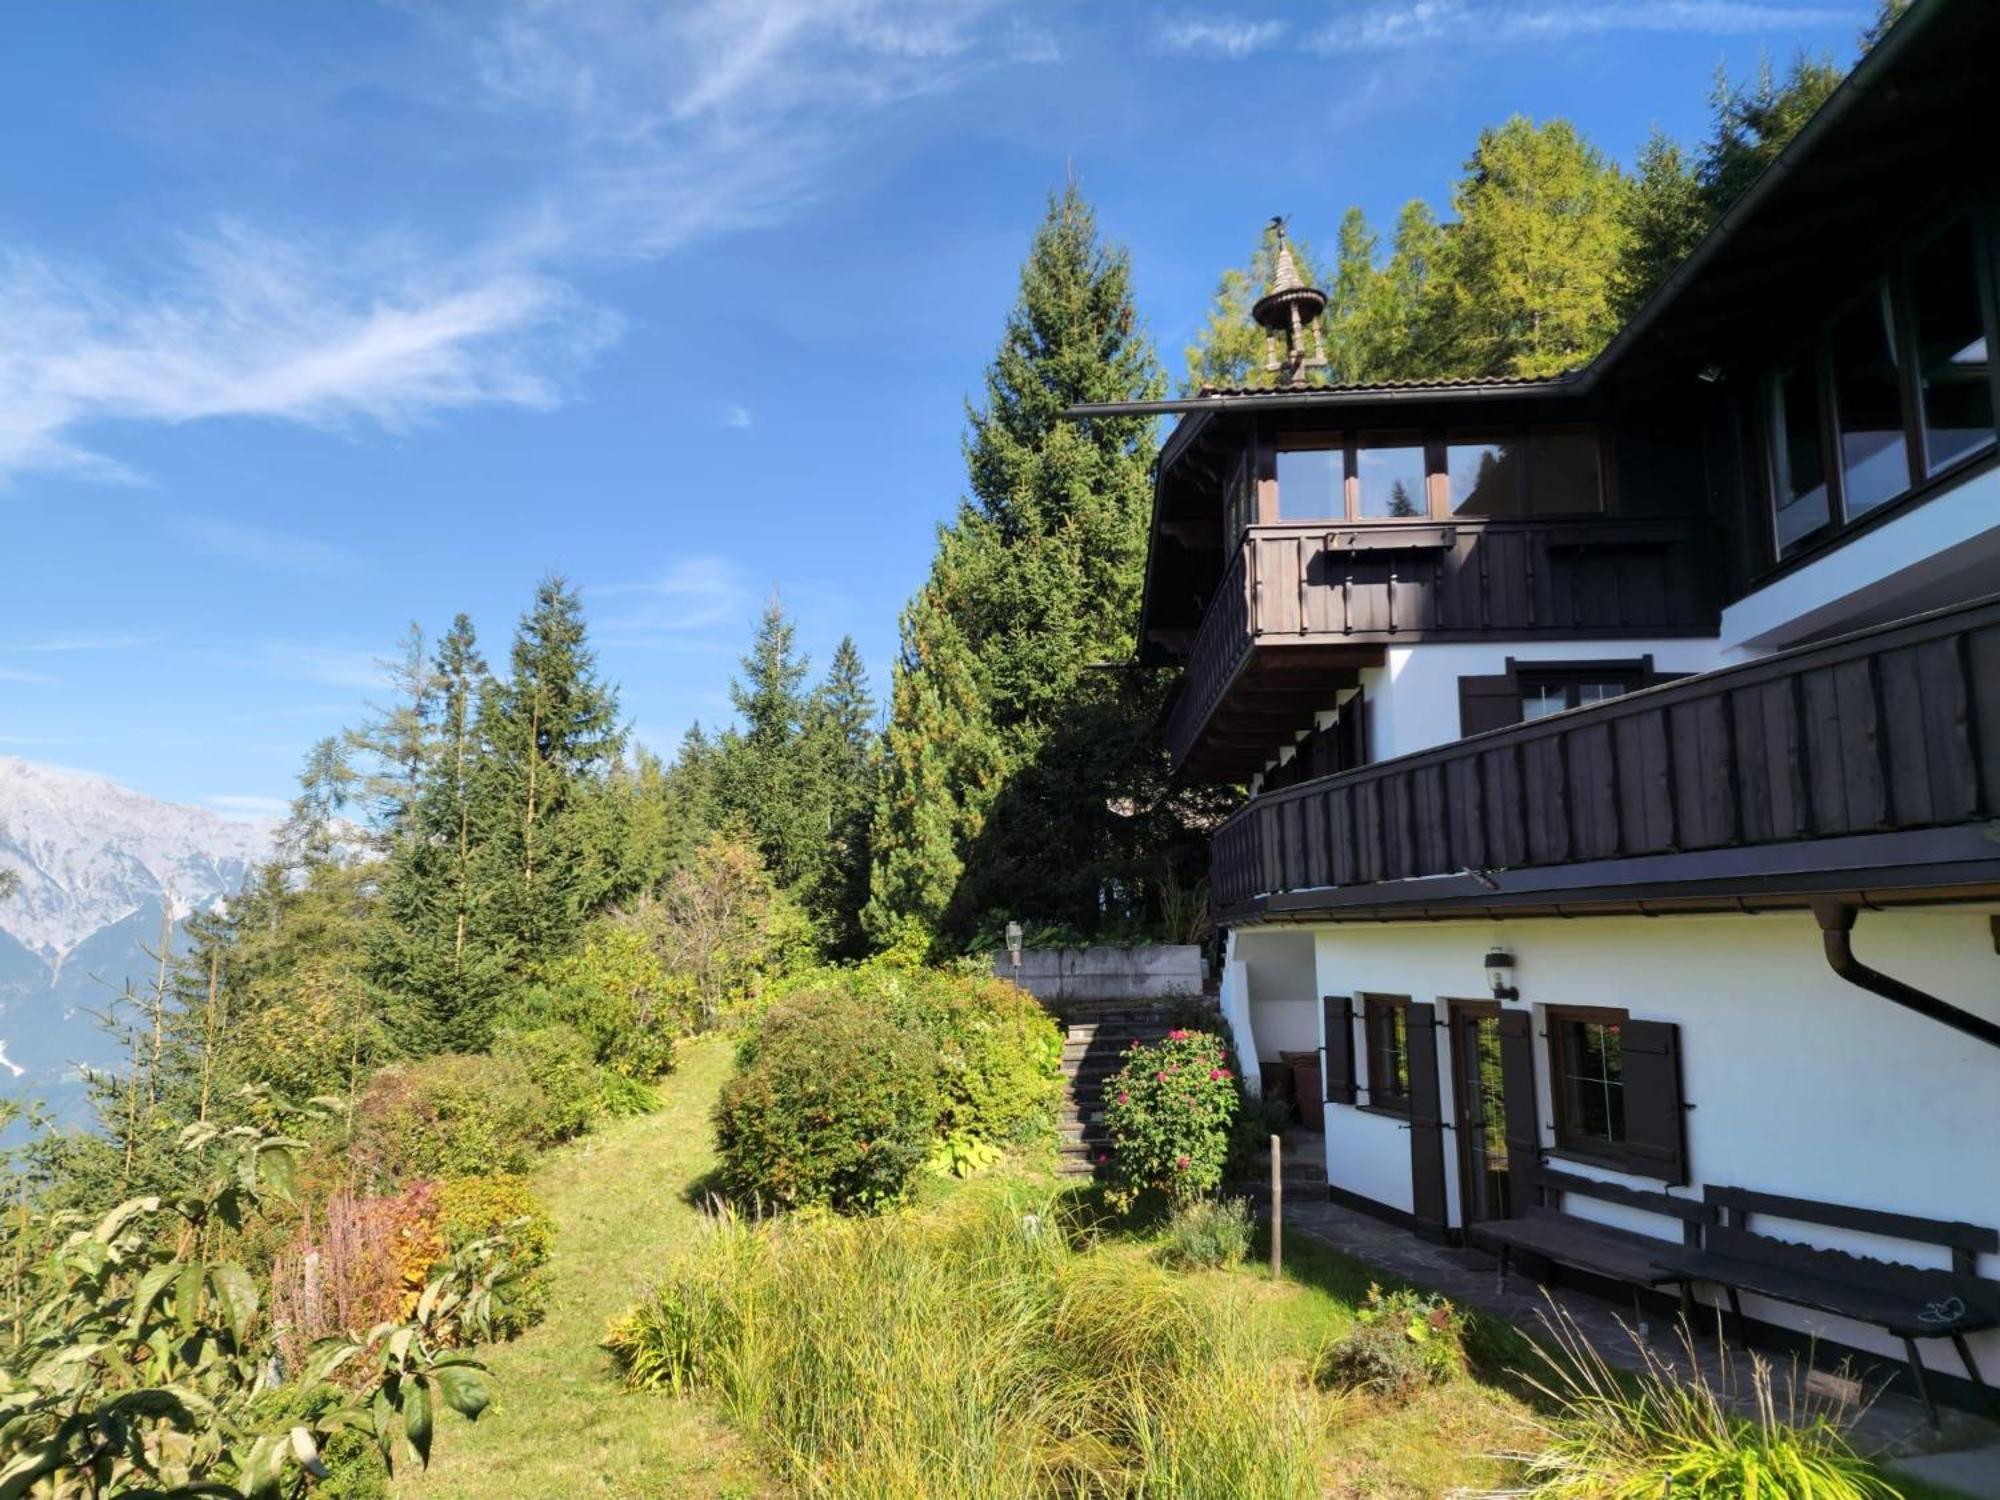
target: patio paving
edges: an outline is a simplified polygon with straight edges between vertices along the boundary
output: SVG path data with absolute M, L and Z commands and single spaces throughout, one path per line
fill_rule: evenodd
M 1320 1136 L 1293 1131 L 1284 1147 L 1285 1219 L 1288 1234 L 1303 1233 L 1389 1275 L 1503 1318 L 1533 1335 L 1542 1332 L 1547 1297 L 1571 1317 L 1596 1348 L 1616 1367 L 1637 1370 L 1643 1363 L 1633 1338 L 1635 1332 L 1659 1353 L 1685 1361 L 1671 1314 L 1650 1312 L 1650 1323 L 1632 1327 L 1633 1309 L 1583 1291 L 1557 1286 L 1545 1292 L 1532 1278 L 1517 1271 L 1502 1288 L 1496 1258 L 1477 1249 L 1436 1244 L 1382 1220 L 1326 1200 L 1323 1143 Z M 1921 1403 L 1915 1397 L 1883 1392 L 1855 1420 L 1852 1435 L 1856 1445 L 1898 1469 L 1986 1500 L 2000 1500 L 2000 1425 L 1952 1408 L 1942 1408 L 1942 1433 L 1933 1433 Z M 1722 1357 L 1747 1377 L 1742 1350 L 1721 1348 L 1712 1328 L 1696 1340 L 1698 1356 L 1712 1372 Z M 1766 1356 L 1778 1371 L 1781 1394 L 1789 1356 L 1775 1352 Z M 1862 1371 L 1871 1390 L 1883 1372 Z M 1897 1363 L 1885 1358 L 1883 1370 Z

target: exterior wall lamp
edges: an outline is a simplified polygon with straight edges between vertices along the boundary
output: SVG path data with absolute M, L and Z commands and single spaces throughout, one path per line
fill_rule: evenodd
M 1504 1001 L 1519 999 L 1519 990 L 1510 982 L 1513 976 L 1513 956 L 1509 951 L 1496 948 L 1486 954 L 1484 961 L 1488 985 L 1495 1000 Z
M 1016 971 L 1020 969 L 1022 961 L 1023 931 L 1021 924 L 1017 921 L 1008 921 L 1005 930 L 1005 941 L 1011 967 Z

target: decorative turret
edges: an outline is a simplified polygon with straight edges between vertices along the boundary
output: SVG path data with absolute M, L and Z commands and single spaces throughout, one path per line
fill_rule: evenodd
M 1281 215 L 1270 222 L 1276 238 L 1273 279 L 1269 291 L 1252 306 L 1252 318 L 1266 330 L 1266 371 L 1283 374 L 1282 385 L 1303 385 L 1305 370 L 1327 366 L 1323 335 L 1318 321 L 1329 300 L 1322 289 L 1305 285 L 1285 238 L 1285 220 Z M 1276 336 L 1283 333 L 1287 347 L 1282 364 L 1277 353 Z M 1307 329 L 1310 328 L 1311 350 L 1307 349 Z

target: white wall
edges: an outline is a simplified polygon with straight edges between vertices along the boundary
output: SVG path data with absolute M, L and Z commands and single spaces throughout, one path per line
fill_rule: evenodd
M 1875 529 L 1857 542 L 1843 546 L 1737 601 L 1722 613 L 1720 646 L 1732 659 L 1759 655 L 1872 618 L 1884 611 L 1900 613 L 1944 603 L 1923 593 L 1953 575 L 2000 558 L 2000 470 L 1987 470 Z
M 1319 1045 L 1318 997 L 1314 935 L 1307 929 L 1247 929 L 1231 933 L 1231 957 L 1244 963 L 1248 984 L 1250 1024 L 1260 1058 L 1276 1060 L 1283 1051 L 1311 1051 Z
M 1631 659 L 1651 655 L 1657 671 L 1678 673 L 1708 671 L 1724 663 L 1714 640 L 1677 638 L 1658 640 L 1497 641 L 1492 643 L 1415 645 L 1389 648 L 1384 667 L 1362 672 L 1373 761 L 1422 751 L 1460 738 L 1458 684 L 1459 677 L 1503 674 L 1509 656 L 1520 662 Z
M 1713 1183 L 2000 1228 L 2000 1051 L 1841 981 L 1827 968 L 1815 919 L 1799 914 L 1324 926 L 1315 928 L 1318 988 L 1326 993 L 1378 990 L 1429 1000 L 1483 996 L 1482 956 L 1496 940 L 1514 952 L 1522 1005 L 1604 1005 L 1679 1024 L 1691 1187 Z M 2000 956 L 1985 909 L 1863 913 L 1853 937 L 1861 961 L 1974 1012 L 2000 1021 Z M 1406 1211 L 1410 1207 L 1409 1136 L 1382 1117 L 1334 1106 L 1328 1110 L 1328 1176 L 1335 1185 Z M 1896 1357 L 1901 1349 L 1877 1330 L 1746 1297 L 1749 1315 Z M 1942 1267 L 1948 1255 L 1821 1228 L 1795 1226 L 1799 1240 Z M 1573 1211 L 1678 1240 L 1674 1221 L 1577 1199 Z M 1926 1361 L 1948 1374 L 1963 1374 L 1948 1342 L 1925 1346 Z M 2000 1367 L 2000 1332 L 1974 1338 L 1975 1355 L 1990 1368 Z M 1591 1166 L 1557 1162 L 1576 1174 L 1657 1186 Z M 1441 1088 L 1451 1116 L 1448 1050 L 1440 1045 Z M 1448 1189 L 1456 1206 L 1456 1153 L 1447 1134 Z M 1547 1077 L 1540 1076 L 1543 1125 L 1550 1119 Z M 1980 1273 L 2000 1279 L 2000 1257 L 1988 1256 Z

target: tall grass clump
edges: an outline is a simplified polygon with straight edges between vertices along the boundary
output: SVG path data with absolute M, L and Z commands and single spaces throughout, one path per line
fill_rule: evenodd
M 1678 1370 L 1643 1342 L 1636 1343 L 1645 1363 L 1635 1375 L 1617 1373 L 1567 1313 L 1543 1314 L 1554 1347 L 1540 1349 L 1543 1371 L 1527 1378 L 1555 1407 L 1545 1447 L 1524 1459 L 1528 1484 L 1507 1494 L 1556 1500 L 1856 1500 L 1896 1500 L 1897 1494 L 1849 1444 L 1840 1406 L 1801 1395 L 1796 1380 L 1786 1380 L 1782 1396 L 1768 1362 L 1752 1354 L 1746 1390 L 1725 1361 L 1711 1374 L 1685 1326 L 1680 1337 L 1686 1370 Z
M 648 1299 L 612 1325 L 606 1341 L 632 1385 L 710 1393 L 737 1428 L 767 1444 L 776 1467 L 806 1494 L 851 1497 L 1159 1497 L 1163 1500 L 1314 1496 L 1318 1408 L 1309 1390 L 1250 1344 L 1228 1301 L 1202 1296 L 1142 1256 L 1090 1245 L 1057 1202 L 1012 1188 L 959 1194 L 934 1211 L 857 1220 L 812 1215 L 756 1224 L 723 1212 Z

